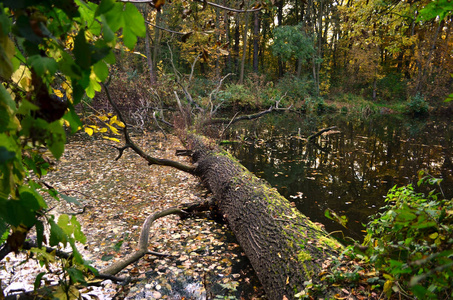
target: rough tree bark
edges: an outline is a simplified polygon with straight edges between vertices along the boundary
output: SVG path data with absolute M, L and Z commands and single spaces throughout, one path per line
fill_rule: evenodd
M 222 216 L 226 220 L 252 265 L 270 300 L 284 300 L 295 299 L 295 295 L 305 290 L 307 282 L 315 283 L 320 280 L 320 274 L 328 270 L 331 261 L 336 258 L 342 246 L 308 218 L 299 212 L 296 208 L 265 181 L 257 178 L 228 153 L 218 148 L 215 142 L 201 136 L 187 133 L 184 141 L 191 154 L 194 166 L 186 166 L 178 163 L 158 160 L 147 155 L 131 141 L 127 128 L 123 128 L 127 146 L 117 148 L 120 152 L 119 158 L 125 149 L 131 148 L 151 164 L 160 164 L 174 167 L 199 177 L 212 192 L 215 200 L 209 204 L 210 210 Z M 148 232 L 150 224 L 159 214 L 149 217 L 143 226 L 140 242 L 140 249 L 131 259 L 135 260 L 147 253 Z M 123 118 L 116 104 L 112 100 L 106 87 L 107 97 L 123 122 Z M 114 266 L 102 273 L 115 274 L 122 266 Z M 327 297 L 337 291 L 333 288 L 323 293 Z
M 201 137 L 192 135 L 187 138 L 187 145 L 193 152 L 193 159 L 197 166 L 195 173 L 212 192 L 215 198 L 220 213 L 225 218 L 251 263 L 266 292 L 268 299 L 294 299 L 294 295 L 304 289 L 304 283 L 311 280 L 316 281 L 318 276 L 331 259 L 336 257 L 342 246 L 335 240 L 331 238 L 319 227 L 302 214 L 286 199 L 266 182 L 256 177 L 226 152 L 219 149 L 211 142 Z

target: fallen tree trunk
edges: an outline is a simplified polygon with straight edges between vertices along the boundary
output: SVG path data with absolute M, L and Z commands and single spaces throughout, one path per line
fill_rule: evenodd
M 293 205 L 266 182 L 256 177 L 226 152 L 218 149 L 216 145 L 208 140 L 198 136 L 192 135 L 187 138 L 188 147 L 193 151 L 193 160 L 198 165 L 195 172 L 212 192 L 215 198 L 220 212 L 226 220 L 241 246 L 248 257 L 264 288 L 269 299 L 295 299 L 295 295 L 304 290 L 309 282 L 315 284 L 324 268 L 328 267 L 330 261 L 337 256 L 342 246 L 296 209 Z

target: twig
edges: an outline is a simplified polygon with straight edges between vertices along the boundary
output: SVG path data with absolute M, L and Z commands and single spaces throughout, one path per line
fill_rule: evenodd
M 233 117 L 226 127 L 223 129 L 220 135 L 220 137 L 222 137 L 224 133 L 229 127 L 232 123 L 233 121 L 239 113 L 238 111 Z
M 158 127 L 162 132 L 164 135 L 166 141 L 168 139 L 166 134 L 162 127 L 160 126 L 156 117 L 156 113 L 154 110 L 153 114 L 153 118 L 155 122 Z
M 145 20 L 145 23 L 161 30 L 163 30 L 171 33 L 181 35 L 185 35 L 189 33 L 187 33 L 179 32 L 175 31 L 162 27 L 159 26 L 150 22 Z
M 211 92 L 209 96 L 209 100 L 211 108 L 210 111 L 210 116 L 212 117 L 220 107 L 224 101 L 220 102 L 214 109 L 214 105 L 212 101 L 213 95 L 216 96 L 218 93 L 222 85 L 224 80 L 229 76 L 232 75 L 236 75 L 233 73 L 229 73 L 223 77 L 220 81 L 216 89 Z

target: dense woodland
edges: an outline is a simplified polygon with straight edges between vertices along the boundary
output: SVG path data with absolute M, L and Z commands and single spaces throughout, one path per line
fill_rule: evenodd
M 39 290 L 47 273 L 56 273 L 58 284 L 44 291 L 49 298 L 70 299 L 81 298 L 80 287 L 100 283 L 92 281 L 109 279 L 126 285 L 136 279 L 116 277 L 117 273 L 148 255 L 163 255 L 149 250 L 149 231 L 155 219 L 174 214 L 184 219 L 209 210 L 212 217 L 227 223 L 254 269 L 269 299 L 357 298 L 406 297 L 417 299 L 447 299 L 452 296 L 453 260 L 453 202 L 446 198 L 441 187 L 442 180 L 423 170 L 418 173 L 418 185 L 430 186 L 427 194 L 418 193 L 411 185 L 390 189 L 383 212 L 370 219 L 363 245 L 355 241 L 342 245 L 316 223 L 302 214 L 274 188 L 251 173 L 217 144 L 227 127 L 239 121 L 255 119 L 270 113 L 313 113 L 358 111 L 365 117 L 372 113 L 409 112 L 414 115 L 437 111 L 451 112 L 452 89 L 452 4 L 446 0 L 430 1 L 246 1 L 113 1 L 52 0 L 28 1 L 7 0 L 0 3 L 0 126 L 0 261 L 9 260 L 8 255 L 23 251 L 48 269 L 36 276 L 34 288 Z M 96 271 L 78 250 L 87 240 L 77 216 L 90 208 L 45 182 L 45 176 L 63 155 L 68 135 L 78 132 L 85 137 L 95 137 L 116 142 L 117 160 L 127 151 L 135 152 L 144 164 L 165 166 L 196 176 L 213 195 L 195 203 L 183 203 L 145 216 L 135 250 L 110 265 Z M 151 126 L 165 135 L 170 131 L 178 136 L 187 149 L 177 153 L 191 158 L 183 161 L 154 157 L 136 143 L 132 131 L 145 133 Z M 48 200 L 63 200 L 82 209 L 79 213 L 55 213 Z M 335 128 L 329 127 L 307 136 L 304 142 L 316 144 L 317 138 Z M 329 217 L 341 223 L 344 218 L 329 210 Z M 219 117 L 219 112 L 229 113 L 227 118 Z M 0 285 L 0 300 L 5 297 Z M 450 145 L 441 145 L 447 152 Z
M 441 20 L 420 14 L 420 10 L 432 1 L 308 1 L 276 1 L 261 3 L 250 1 L 219 1 L 220 6 L 240 8 L 241 13 L 191 1 L 174 1 L 158 10 L 150 9 L 145 6 L 141 8 L 149 23 L 146 38 L 140 41 L 135 49 L 149 57 L 152 87 L 164 83 L 161 76 L 175 73 L 170 60 L 179 72 L 194 75 L 193 90 L 202 96 L 202 87 L 217 82 L 227 74 L 234 74 L 225 81 L 230 83 L 223 96 L 239 102 L 249 101 L 260 104 L 285 91 L 288 97 L 297 102 L 312 97 L 323 97 L 327 99 L 337 99 L 344 96 L 352 98 L 356 97 L 387 103 L 397 101 L 404 101 L 419 94 L 432 104 L 439 104 L 451 92 L 452 46 L 452 21 L 449 15 Z M 149 69 L 142 58 L 141 63 L 133 70 L 140 73 Z

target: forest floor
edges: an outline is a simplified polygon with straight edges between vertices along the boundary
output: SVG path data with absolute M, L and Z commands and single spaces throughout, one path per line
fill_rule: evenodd
M 136 248 L 142 224 L 147 216 L 161 210 L 183 203 L 202 200 L 210 196 L 197 178 L 172 168 L 161 166 L 148 166 L 146 162 L 130 150 L 126 150 L 120 160 L 114 161 L 119 152 L 111 146 L 114 142 L 80 133 L 70 138 L 62 158 L 54 165 L 54 170 L 41 179 L 63 194 L 77 198 L 86 209 L 77 217 L 87 238 L 87 243 L 78 247 L 85 260 L 89 260 L 94 267 L 101 269 L 130 253 Z M 180 220 L 175 216 L 167 216 L 154 222 L 151 229 L 149 250 L 172 255 L 168 257 L 148 255 L 116 275 L 120 277 L 131 277 L 138 280 L 125 285 L 116 284 L 108 280 L 103 282 L 100 287 L 86 287 L 82 292 L 85 299 L 236 299 L 263 299 L 263 291 L 248 261 L 234 237 L 226 226 L 205 218 Z M 32 290 L 36 275 L 43 270 L 31 260 L 24 264 L 18 265 L 27 256 L 10 254 L 0 265 L 0 278 L 5 294 L 18 290 Z M 170 159 L 188 163 L 187 158 L 175 156 L 175 150 L 184 148 L 176 137 L 170 135 L 167 140 L 161 133 L 135 135 L 134 140 L 151 156 Z M 72 213 L 81 209 L 62 201 L 50 205 L 52 214 Z M 49 285 L 58 283 L 58 275 L 45 275 L 42 282 Z

